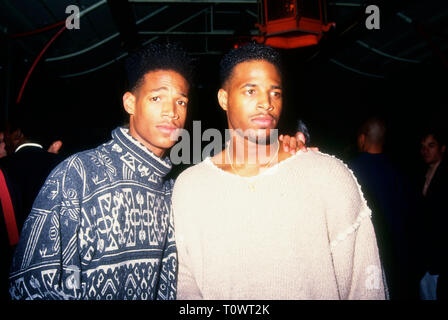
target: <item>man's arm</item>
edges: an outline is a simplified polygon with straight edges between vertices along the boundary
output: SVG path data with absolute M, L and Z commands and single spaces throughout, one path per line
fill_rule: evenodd
M 79 200 L 82 195 L 83 185 L 82 177 L 85 172 L 81 162 L 75 157 L 71 157 L 55 168 L 49 176 L 40 191 L 33 205 L 32 209 L 23 226 L 19 242 L 12 262 L 9 279 L 10 283 L 9 290 L 12 299 L 75 299 L 81 296 L 80 278 L 81 272 L 81 266 L 79 258 L 78 237 L 80 214 L 80 205 Z
M 370 218 L 371 212 L 353 175 L 341 161 L 337 160 L 336 165 L 331 171 L 326 197 L 327 207 L 327 224 L 335 274 L 336 279 L 341 299 L 356 299 L 381 300 L 386 298 L 386 288 L 373 225 Z

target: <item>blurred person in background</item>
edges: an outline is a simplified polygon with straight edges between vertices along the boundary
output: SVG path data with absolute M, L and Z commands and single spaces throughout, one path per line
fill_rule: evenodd
M 358 129 L 357 138 L 358 155 L 349 162 L 349 166 L 353 171 L 359 182 L 368 204 L 372 211 L 372 217 L 382 262 L 384 266 L 391 299 L 418 299 L 418 285 L 413 268 L 412 255 L 413 249 L 409 242 L 410 228 L 416 205 L 415 198 L 404 174 L 385 152 L 385 146 L 387 134 L 387 129 L 385 120 L 377 116 L 371 116 L 366 119 Z
M 423 268 L 425 273 L 420 284 L 420 290 L 421 298 L 425 300 L 433 300 L 446 298 L 446 274 L 447 266 L 445 261 L 447 260 L 448 244 L 445 233 L 445 229 L 448 222 L 448 205 L 447 201 L 448 191 L 448 170 L 445 157 L 446 147 L 446 137 L 445 133 L 438 129 L 429 130 L 422 135 L 420 153 L 425 166 L 424 170 L 421 175 L 422 210 L 423 210 L 421 219 L 422 223 L 423 233 L 422 249 L 423 255 Z
M 2 131 L 0 131 L 0 158 L 2 158 L 6 156 L 7 154 L 6 150 L 6 146 L 4 138 L 4 132 Z

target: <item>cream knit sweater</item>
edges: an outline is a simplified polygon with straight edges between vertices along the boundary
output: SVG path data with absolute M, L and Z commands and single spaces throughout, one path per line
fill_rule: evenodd
M 209 158 L 183 172 L 175 183 L 172 200 L 179 265 L 177 299 L 380 299 L 385 299 L 385 288 L 375 235 L 370 218 L 370 212 L 359 186 L 350 170 L 340 160 L 319 152 L 310 151 L 306 153 L 300 152 L 254 177 L 241 177 L 224 171 L 215 166 Z

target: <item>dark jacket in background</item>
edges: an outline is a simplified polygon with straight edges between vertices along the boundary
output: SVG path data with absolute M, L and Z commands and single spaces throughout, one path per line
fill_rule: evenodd
M 0 160 L 0 167 L 2 168 L 12 201 L 19 235 L 25 220 L 31 210 L 32 205 L 47 177 L 55 166 L 62 160 L 59 156 L 35 146 L 24 146 L 16 152 L 1 159 Z M 1 289 L 0 298 L 9 298 L 8 290 L 7 292 L 9 269 L 14 250 L 9 243 L 3 212 L 0 211 L 1 215 L 0 220 L 0 226 L 2 235 L 1 248 L 3 254 L 1 266 Z
M 413 232 L 411 226 L 417 205 L 415 190 L 411 189 L 407 180 L 401 172 L 388 158 L 385 154 L 377 154 L 361 153 L 348 164 L 358 180 L 372 213 L 372 222 L 374 226 L 381 258 L 385 271 L 391 299 L 418 299 L 418 282 L 415 267 L 416 254 L 410 240 Z
M 57 155 L 35 146 L 25 146 L 14 153 L 0 160 L 0 164 L 5 174 L 5 176 L 12 199 L 19 231 L 20 232 L 22 226 L 32 207 L 32 205 L 41 187 L 52 170 L 62 159 Z
M 430 274 L 439 274 L 438 289 L 437 295 L 442 298 L 446 298 L 446 292 L 447 288 L 445 283 L 447 275 L 448 243 L 447 237 L 448 219 L 448 165 L 447 161 L 442 160 L 437 169 L 433 177 L 427 190 L 426 196 L 423 196 L 422 215 L 422 224 L 424 240 L 424 262 L 425 271 L 429 271 Z M 421 176 L 420 186 L 422 190 L 425 181 L 426 169 Z

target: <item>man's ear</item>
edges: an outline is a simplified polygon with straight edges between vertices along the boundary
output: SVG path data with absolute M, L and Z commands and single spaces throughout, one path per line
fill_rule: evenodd
M 364 149 L 365 145 L 366 135 L 363 133 L 362 133 L 358 135 L 357 144 L 358 142 L 358 149 L 363 152 L 365 151 Z
M 228 95 L 227 91 L 222 88 L 218 90 L 218 100 L 219 104 L 223 110 L 227 111 L 228 107 Z
M 128 91 L 124 93 L 123 98 L 123 104 L 124 108 L 129 115 L 133 115 L 135 112 L 136 98 L 134 94 Z
M 441 148 L 441 152 L 444 153 L 445 153 L 446 147 L 444 144 Z

